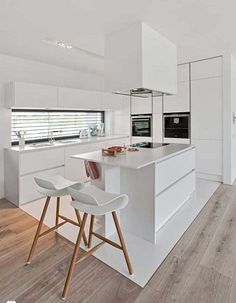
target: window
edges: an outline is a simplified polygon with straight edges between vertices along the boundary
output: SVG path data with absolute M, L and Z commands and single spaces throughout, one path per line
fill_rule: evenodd
M 80 130 L 93 126 L 102 122 L 104 123 L 104 111 L 91 111 L 61 110 L 40 110 L 12 109 L 11 127 L 12 129 L 11 135 L 11 139 L 12 145 L 18 145 L 18 137 L 16 136 L 16 132 L 21 131 L 25 131 L 25 139 L 26 143 L 31 143 L 47 141 L 49 137 L 51 132 L 53 131 L 53 137 L 56 139 L 64 139 L 75 138 L 79 137 Z

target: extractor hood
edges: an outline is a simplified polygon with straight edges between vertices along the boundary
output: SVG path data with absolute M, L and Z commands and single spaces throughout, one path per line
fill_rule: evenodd
M 105 48 L 105 87 L 106 91 L 127 95 L 134 95 L 140 97 L 147 97 L 151 93 L 155 96 L 159 96 L 165 94 L 176 94 L 177 90 L 177 53 L 176 46 L 166 38 L 144 23 L 140 22 L 132 25 L 122 30 L 111 33 L 106 37 Z

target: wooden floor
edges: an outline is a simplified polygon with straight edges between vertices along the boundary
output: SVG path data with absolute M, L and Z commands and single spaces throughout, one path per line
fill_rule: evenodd
M 130 302 L 139 303 L 169 303 L 173 302 L 190 303 L 236 303 L 236 185 L 231 187 L 222 185 L 213 196 L 206 206 L 149 282 L 147 286 L 143 289 L 93 257 L 89 258 L 78 266 L 76 268 L 67 302 L 74 303 L 88 302 L 93 303 L 114 303 L 119 302 L 126 303 Z M 62 302 L 60 298 L 73 247 L 70 243 L 54 234 L 49 235 L 39 242 L 37 249 L 37 255 L 30 266 L 24 265 L 37 224 L 36 220 L 5 200 L 0 200 L 0 303 L 5 303 L 9 300 L 14 300 L 18 303 L 51 303 Z

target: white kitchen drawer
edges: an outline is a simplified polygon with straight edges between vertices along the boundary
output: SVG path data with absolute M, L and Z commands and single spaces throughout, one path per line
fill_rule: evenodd
M 47 177 L 51 176 L 58 175 L 64 176 L 64 167 L 60 167 L 54 169 L 42 171 L 41 172 L 29 174 L 30 175 L 21 176 L 19 181 L 20 183 L 20 189 L 19 204 L 22 205 L 22 204 L 44 197 L 37 190 L 36 184 L 34 180 L 34 177 Z
M 189 63 L 185 64 L 182 64 L 177 66 L 177 82 L 188 82 L 189 80 Z
M 155 191 L 157 195 L 158 194 L 178 180 L 182 177 L 187 174 L 191 171 L 195 169 L 195 148 L 190 150 L 182 153 L 165 161 L 156 164 L 156 170 Z
M 165 113 L 178 112 L 190 112 L 190 86 L 189 82 L 181 82 L 177 84 L 178 90 L 176 95 L 164 96 L 164 111 Z
M 215 58 L 204 60 L 199 61 L 191 63 L 191 80 L 193 80 L 205 78 L 219 77 L 222 76 L 223 72 L 222 71 L 222 57 L 218 57 L 216 58 Z
M 46 169 L 54 168 L 65 165 L 64 164 L 64 148 L 55 148 L 48 150 L 36 151 L 24 153 L 23 152 L 20 156 L 20 175 L 28 174 L 28 173 L 40 171 Z
M 156 231 L 168 221 L 178 210 L 190 197 L 195 190 L 195 181 L 196 183 L 195 171 L 193 171 L 170 187 L 168 190 L 164 191 L 156 197 L 155 204 L 155 229 Z

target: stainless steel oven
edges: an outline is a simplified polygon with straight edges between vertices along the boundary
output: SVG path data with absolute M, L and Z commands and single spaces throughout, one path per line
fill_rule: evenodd
M 188 112 L 184 112 L 182 113 L 165 113 L 164 116 L 164 138 L 174 138 L 189 139 L 190 137 L 190 113 Z
M 153 136 L 152 135 L 152 115 L 148 114 L 143 114 L 139 115 L 132 115 L 132 136 L 149 137 Z

